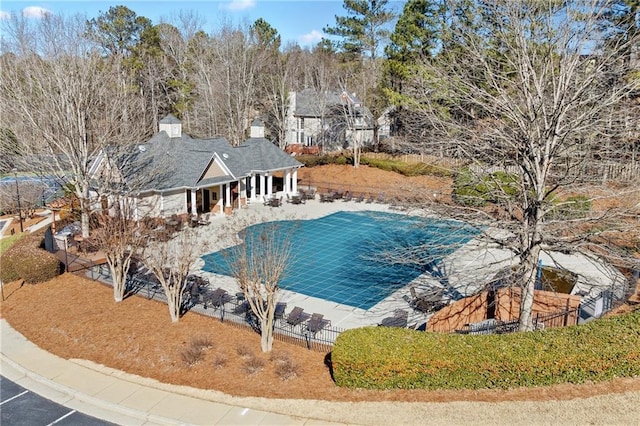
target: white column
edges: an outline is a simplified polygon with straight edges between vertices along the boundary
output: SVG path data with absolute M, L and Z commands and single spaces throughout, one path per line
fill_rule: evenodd
M 196 189 L 192 189 L 191 192 L 191 212 L 192 216 L 197 216 L 197 208 L 196 201 L 197 203 L 196 196 Z
M 252 174 L 250 178 L 251 196 L 251 200 L 254 201 L 255 201 L 257 197 L 256 184 L 256 178 L 255 174 Z
M 293 169 L 292 180 L 292 192 L 294 193 L 298 193 L 297 184 L 297 175 L 298 169 L 296 168 L 297 169 Z
M 261 198 L 263 198 L 265 194 L 265 176 L 262 174 L 260 174 L 260 194 Z
M 267 178 L 267 195 L 269 198 L 272 194 L 273 190 L 273 175 L 271 174 L 269 174 Z
M 162 192 L 160 195 L 160 216 L 164 216 L 164 198 Z M 186 206 L 186 202 L 185 200 L 185 204 Z M 186 208 L 185 209 L 186 211 Z
M 225 198 L 226 200 L 225 207 L 231 207 L 231 194 L 230 183 L 227 183 L 225 186 Z
M 290 194 L 291 192 L 291 183 L 290 185 L 291 177 L 291 172 L 288 168 L 285 172 L 284 177 L 284 191 L 286 194 Z

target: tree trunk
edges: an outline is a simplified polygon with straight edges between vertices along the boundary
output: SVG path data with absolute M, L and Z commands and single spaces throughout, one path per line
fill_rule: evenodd
M 520 316 L 519 331 L 533 331 L 533 311 L 534 293 L 537 277 L 537 268 L 540 251 L 540 247 L 536 245 L 524 255 L 520 259 L 523 270 L 521 293 Z
M 121 302 L 124 297 L 124 291 L 126 283 L 126 277 L 123 272 L 123 268 L 122 264 L 117 263 L 113 262 L 109 262 L 109 266 L 112 278 L 113 285 L 114 297 L 115 302 Z
M 262 352 L 271 352 L 273 345 L 273 314 L 267 316 L 261 322 L 261 346 Z

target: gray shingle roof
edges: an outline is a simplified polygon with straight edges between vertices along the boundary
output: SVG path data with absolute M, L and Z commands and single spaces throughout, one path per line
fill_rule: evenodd
M 164 124 L 180 124 L 181 122 L 180 120 L 173 115 L 171 114 L 169 114 L 162 119 L 161 119 L 159 123 Z
M 297 116 L 316 117 L 327 111 L 343 104 L 342 95 L 343 91 L 328 91 L 321 95 L 313 89 L 305 89 L 299 92 L 296 92 L 296 98 L 294 114 Z M 355 104 L 362 104 L 360 100 L 353 94 L 347 94 L 348 98 Z
M 135 187 L 140 190 L 158 190 L 162 191 L 180 188 L 190 188 L 208 186 L 235 181 L 254 172 L 273 171 L 302 166 L 303 164 L 294 159 L 265 138 L 250 138 L 238 147 L 232 147 L 225 138 L 195 139 L 184 133 L 179 137 L 170 137 L 164 132 L 159 132 L 146 143 L 133 145 L 126 160 L 121 160 L 121 167 L 127 169 L 123 171 L 130 188 Z M 204 173 L 214 159 L 221 161 L 228 171 L 228 175 L 203 178 Z M 126 161 L 129 167 L 122 167 Z M 137 182 L 134 186 L 133 181 Z
M 253 172 L 273 171 L 304 166 L 304 165 L 283 151 L 266 138 L 249 138 L 237 148 L 242 151 L 242 156 L 248 169 L 247 173 Z

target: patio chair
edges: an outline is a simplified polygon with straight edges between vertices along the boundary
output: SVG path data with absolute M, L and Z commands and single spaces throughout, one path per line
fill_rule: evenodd
M 210 224 L 209 217 L 210 219 L 210 213 L 206 213 L 206 214 L 198 218 L 198 224 L 201 225 L 206 225 Z
M 305 198 L 311 200 L 315 199 L 316 192 L 315 188 L 309 188 L 305 193 Z
M 366 203 L 373 203 L 374 201 L 374 197 L 371 193 L 367 199 L 366 198 Z
M 296 306 L 292 310 L 289 314 L 286 319 L 286 323 L 292 327 L 299 325 L 309 319 L 310 315 L 304 312 L 303 308 Z
M 385 203 L 386 199 L 385 197 L 385 193 L 384 192 L 380 192 L 376 200 L 379 203 Z
M 247 313 L 250 309 L 250 305 L 248 301 L 244 300 L 243 302 L 235 306 L 235 308 L 231 312 L 237 315 L 242 315 Z
M 364 193 L 362 193 L 356 197 L 354 201 L 357 203 L 360 203 L 364 201 L 365 197 Z
M 381 321 L 380 326 L 403 328 L 407 327 L 408 317 L 408 311 L 400 309 L 394 310 L 394 315 L 390 317 L 383 318 Z
M 306 328 L 308 332 L 314 335 L 321 331 L 323 329 L 330 324 L 330 321 L 323 318 L 323 314 L 313 313 L 307 323 Z
M 281 319 L 284 317 L 284 313 L 287 305 L 287 303 L 283 302 L 277 302 L 274 313 L 274 319 Z
M 347 202 L 352 200 L 353 198 L 353 196 L 351 192 L 349 191 L 347 191 L 344 196 L 343 199 L 344 202 Z
M 219 287 L 217 290 L 205 292 L 202 298 L 203 300 L 205 310 L 209 305 L 215 308 L 222 307 L 226 303 L 231 302 L 232 298 L 227 292 L 227 291 Z

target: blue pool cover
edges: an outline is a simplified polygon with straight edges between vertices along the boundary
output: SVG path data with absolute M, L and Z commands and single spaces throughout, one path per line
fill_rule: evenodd
M 438 262 L 474 237 L 479 231 L 458 221 L 416 217 L 384 212 L 367 211 L 363 212 L 338 212 L 315 220 L 284 221 L 253 225 L 245 232 L 259 232 L 265 226 L 278 225 L 282 238 L 289 238 L 292 254 L 287 271 L 279 287 L 295 292 L 363 309 L 369 309 L 422 274 L 433 272 Z M 232 248 L 203 256 L 206 271 L 231 276 L 229 266 L 233 252 Z

